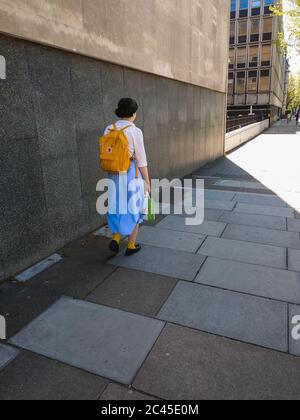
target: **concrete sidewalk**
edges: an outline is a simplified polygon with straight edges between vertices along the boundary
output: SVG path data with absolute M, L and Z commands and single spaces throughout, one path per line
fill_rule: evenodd
M 182 216 L 159 217 L 156 224 L 142 227 L 140 239 L 144 246 L 141 253 L 129 259 L 121 254 L 113 259 L 107 247 L 108 240 L 91 234 L 61 250 L 62 261 L 25 283 L 13 282 L 3 284 L 0 289 L 0 314 L 7 317 L 9 340 L 0 345 L 0 399 L 118 399 L 123 400 L 158 399 L 300 399 L 300 341 L 292 338 L 292 318 L 300 313 L 300 178 L 299 170 L 300 134 L 294 124 L 282 123 L 222 159 L 199 170 L 193 178 L 205 178 L 205 222 L 199 227 L 186 226 Z

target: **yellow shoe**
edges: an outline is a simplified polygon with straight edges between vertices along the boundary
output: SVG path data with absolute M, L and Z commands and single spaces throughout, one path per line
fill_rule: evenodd
M 128 258 L 129 257 L 141 251 L 142 248 L 141 245 L 137 244 L 129 244 L 125 254 Z
M 117 234 L 115 234 L 112 239 L 111 244 L 110 242 L 109 249 L 114 253 L 119 253 L 120 249 L 121 236 Z

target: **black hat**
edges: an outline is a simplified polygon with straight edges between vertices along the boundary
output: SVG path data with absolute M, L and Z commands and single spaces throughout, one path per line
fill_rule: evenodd
M 115 114 L 120 118 L 131 118 L 136 113 L 138 109 L 138 105 L 136 101 L 130 98 L 124 98 L 120 100 L 118 104 L 118 108 L 116 109 Z

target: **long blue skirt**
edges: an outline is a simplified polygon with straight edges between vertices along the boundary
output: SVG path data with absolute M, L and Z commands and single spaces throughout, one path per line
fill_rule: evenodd
M 142 210 L 144 203 L 144 185 L 140 171 L 139 172 L 139 178 L 137 182 L 136 177 L 136 162 L 132 160 L 129 170 L 127 174 L 109 174 L 109 178 L 111 182 L 109 189 L 109 209 L 107 219 L 108 225 L 111 231 L 115 234 L 119 234 L 123 236 L 127 236 L 131 234 L 137 225 L 143 223 Z

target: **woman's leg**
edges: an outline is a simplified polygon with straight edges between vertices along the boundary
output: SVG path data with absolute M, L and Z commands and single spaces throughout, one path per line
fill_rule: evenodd
M 129 237 L 129 243 L 134 243 L 135 245 L 138 236 L 139 230 L 139 225 L 136 225 L 132 233 Z
M 126 256 L 131 256 L 135 254 L 141 250 L 141 246 L 136 244 L 137 237 L 139 232 L 139 225 L 136 225 L 136 226 L 129 238 L 128 247 L 126 252 Z
M 122 239 L 121 235 L 117 234 L 113 234 L 112 239 L 109 246 L 110 250 L 115 253 L 119 253 L 121 240 Z

